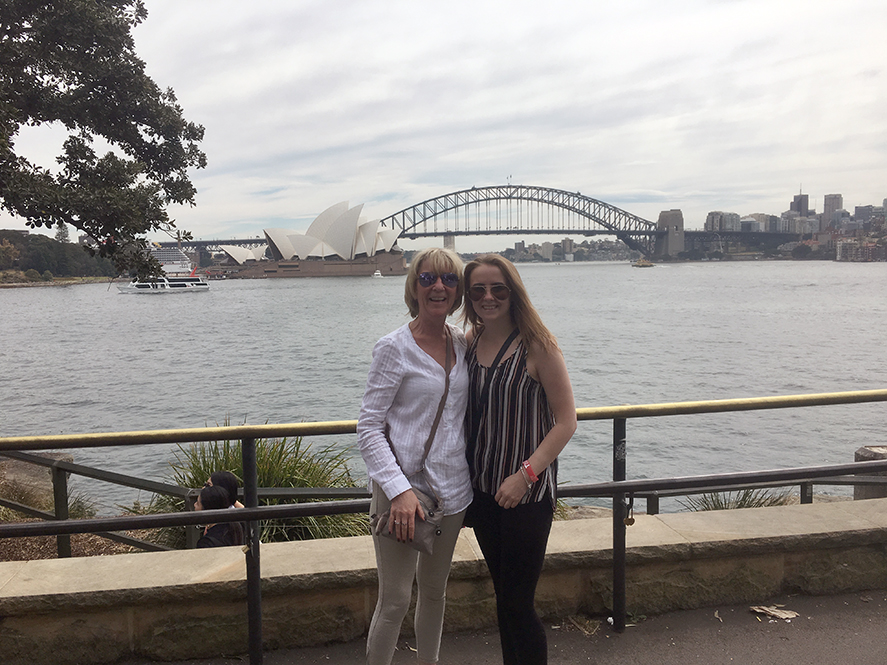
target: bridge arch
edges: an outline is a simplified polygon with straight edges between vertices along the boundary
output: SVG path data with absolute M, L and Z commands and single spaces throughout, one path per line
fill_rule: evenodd
M 432 198 L 409 207 L 382 219 L 381 224 L 400 231 L 401 237 L 412 239 L 437 236 L 543 234 L 578 235 L 614 235 L 630 247 L 649 257 L 653 254 L 656 237 L 664 234 L 655 223 L 606 203 L 579 193 L 544 187 L 508 184 L 467 189 Z M 564 214 L 551 214 L 552 209 Z

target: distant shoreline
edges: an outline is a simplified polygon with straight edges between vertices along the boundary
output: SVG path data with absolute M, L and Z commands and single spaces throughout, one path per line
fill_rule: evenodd
M 0 288 L 16 288 L 39 287 L 68 286 L 73 285 L 125 281 L 129 278 L 88 277 L 72 277 L 70 278 L 55 278 L 51 281 L 17 282 L 0 282 Z

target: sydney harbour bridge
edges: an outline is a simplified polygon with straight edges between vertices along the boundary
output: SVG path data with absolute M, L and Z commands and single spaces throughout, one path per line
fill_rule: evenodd
M 657 222 L 644 219 L 630 212 L 580 193 L 538 186 L 507 184 L 466 189 L 431 198 L 399 211 L 382 219 L 381 226 L 400 230 L 399 237 L 410 239 L 442 237 L 446 246 L 454 248 L 456 238 L 462 236 L 499 235 L 513 236 L 551 234 L 562 236 L 614 236 L 646 257 L 669 255 L 675 256 L 684 250 L 685 242 L 682 213 L 678 210 L 662 211 Z M 252 248 L 264 244 L 264 238 L 183 241 L 180 246 L 217 252 L 220 245 L 238 245 Z M 689 242 L 691 235 L 708 236 L 703 232 L 687 232 Z M 175 246 L 177 242 L 162 242 L 161 246 Z

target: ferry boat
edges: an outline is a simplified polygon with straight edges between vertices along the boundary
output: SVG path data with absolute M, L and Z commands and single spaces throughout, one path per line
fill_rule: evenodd
M 377 269 L 373 274 L 372 277 L 375 278 L 382 278 L 383 276 L 382 272 L 381 271 Z
M 644 268 L 649 267 L 653 267 L 656 265 L 645 258 L 641 257 L 631 264 L 633 267 Z
M 136 279 L 124 285 L 118 285 L 118 290 L 122 293 L 147 293 L 151 294 L 170 293 L 178 293 L 208 291 L 209 283 L 200 276 L 190 275 L 188 276 L 167 276 L 141 281 Z

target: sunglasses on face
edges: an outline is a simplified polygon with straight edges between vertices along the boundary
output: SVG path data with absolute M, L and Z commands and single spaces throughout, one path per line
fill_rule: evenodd
M 481 300 L 486 295 L 487 289 L 496 300 L 506 300 L 510 294 L 510 288 L 503 284 L 497 284 L 489 287 L 482 285 L 477 285 L 473 286 L 468 289 L 468 297 L 474 302 Z
M 439 278 L 444 286 L 451 288 L 458 286 L 459 276 L 454 273 L 443 273 L 439 275 L 429 272 L 423 272 L 418 274 L 418 283 L 424 287 L 429 287 L 434 285 Z

